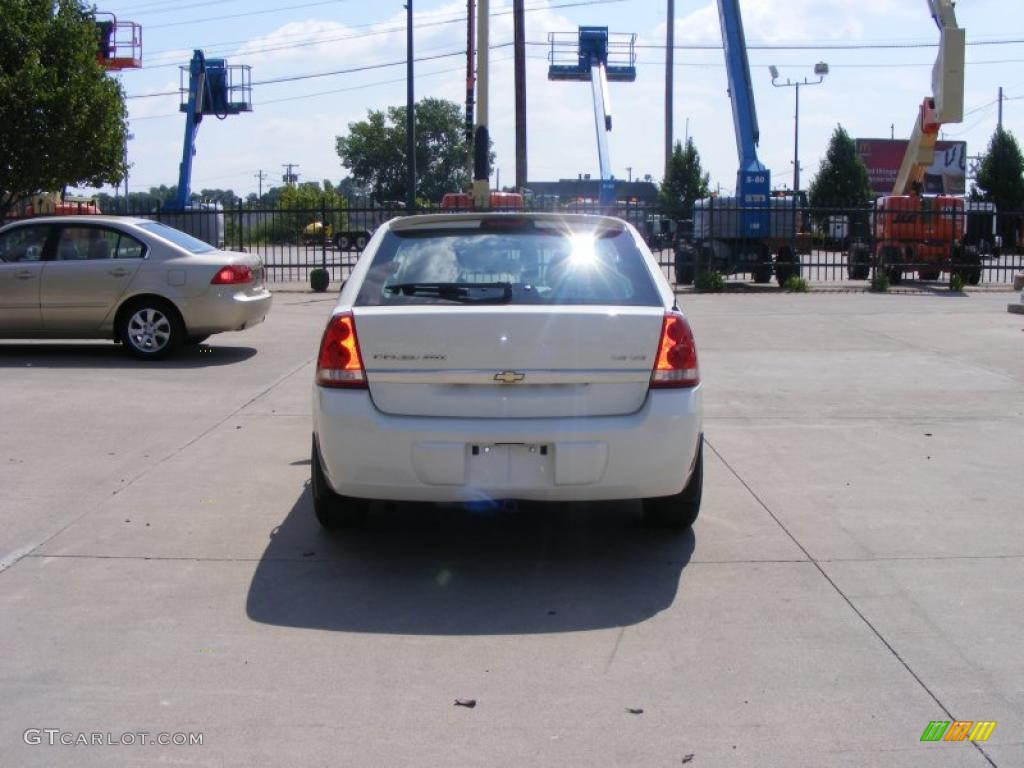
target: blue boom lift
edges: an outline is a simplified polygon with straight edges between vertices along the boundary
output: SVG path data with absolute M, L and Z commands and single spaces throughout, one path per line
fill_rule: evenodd
M 229 65 L 224 58 L 207 59 L 201 50 L 195 50 L 189 67 L 181 67 L 181 99 L 180 110 L 186 114 L 186 121 L 176 197 L 164 205 L 164 211 L 173 215 L 161 219 L 218 247 L 224 244 L 223 215 L 217 206 L 204 203 L 194 205 L 190 202 L 192 170 L 196 136 L 204 116 L 211 115 L 220 119 L 252 110 L 251 87 L 251 68 L 247 65 Z M 193 214 L 195 210 L 210 211 L 207 215 Z M 186 73 L 188 78 L 187 88 L 185 84 Z
M 602 206 L 612 205 L 615 199 L 614 181 L 611 171 L 608 144 L 608 135 L 612 129 L 612 119 L 608 87 L 610 81 L 634 82 L 636 77 L 635 56 L 635 34 L 610 35 L 607 27 L 581 26 L 577 33 L 549 33 L 549 80 L 568 80 L 590 82 L 592 87 L 600 176 L 599 201 Z
M 697 258 L 703 267 L 729 274 L 751 272 L 755 282 L 769 282 L 773 269 L 781 286 L 790 276 L 799 274 L 800 268 L 796 245 L 798 224 L 803 216 L 798 194 L 779 196 L 771 194 L 771 172 L 758 160 L 757 149 L 760 137 L 739 0 L 718 0 L 718 5 L 739 162 L 735 197 L 713 197 L 698 201 L 694 205 L 692 243 L 680 242 L 676 250 L 676 282 L 689 283 L 693 281 Z

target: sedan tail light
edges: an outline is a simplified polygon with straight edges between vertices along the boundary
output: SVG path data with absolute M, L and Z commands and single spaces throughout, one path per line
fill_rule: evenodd
M 243 284 L 252 282 L 253 278 L 251 268 L 246 265 L 227 265 L 218 270 L 210 283 L 214 285 L 224 285 Z
M 694 387 L 700 383 L 700 376 L 695 341 L 690 327 L 683 315 L 668 311 L 664 317 L 656 362 L 652 372 L 650 385 L 652 388 L 683 387 Z
M 316 375 L 317 384 L 324 387 L 343 388 L 367 388 L 366 374 L 363 366 L 353 317 L 350 311 L 332 316 L 323 334 L 318 357 Z

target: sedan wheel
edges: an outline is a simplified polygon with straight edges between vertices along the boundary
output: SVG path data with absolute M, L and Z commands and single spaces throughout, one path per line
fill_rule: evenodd
M 701 505 L 703 468 L 703 438 L 701 438 L 696 460 L 690 479 L 680 493 L 666 497 L 648 498 L 643 500 L 643 511 L 646 522 L 656 527 L 675 529 L 689 528 L 697 519 Z
M 158 359 L 165 356 L 179 346 L 183 336 L 176 312 L 161 303 L 156 301 L 139 303 L 124 312 L 120 330 L 120 338 L 132 354 L 143 359 Z

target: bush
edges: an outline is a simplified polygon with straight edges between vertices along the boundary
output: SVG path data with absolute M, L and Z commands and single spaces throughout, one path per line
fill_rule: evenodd
M 954 292 L 962 292 L 964 288 L 965 282 L 963 276 L 957 272 L 952 272 L 950 279 L 950 290 Z
M 313 268 L 309 274 L 311 289 L 316 292 L 325 292 L 329 284 L 330 278 L 328 270 L 321 268 Z
M 887 292 L 890 286 L 890 282 L 887 274 L 883 270 L 879 269 L 871 280 L 871 290 L 878 292 Z
M 805 279 L 797 275 L 793 275 L 788 278 L 783 285 L 783 289 L 788 292 L 797 292 L 804 293 L 808 292 L 808 285 Z
M 725 287 L 725 280 L 722 274 L 716 270 L 705 270 L 697 273 L 694 283 L 696 290 L 700 292 L 722 292 Z

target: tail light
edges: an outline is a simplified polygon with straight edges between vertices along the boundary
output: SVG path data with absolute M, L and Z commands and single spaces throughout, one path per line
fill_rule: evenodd
M 651 388 L 684 387 L 694 387 L 700 383 L 700 377 L 695 342 L 690 326 L 682 315 L 669 311 L 664 317 L 656 361 L 651 377 Z
M 243 284 L 251 282 L 253 278 L 251 268 L 246 265 L 228 265 L 221 268 L 215 275 L 211 281 L 212 285 L 224 285 Z
M 316 383 L 322 387 L 342 388 L 367 388 L 367 383 L 359 348 L 353 316 L 350 311 L 332 316 L 323 335 L 319 351 L 316 373 Z

